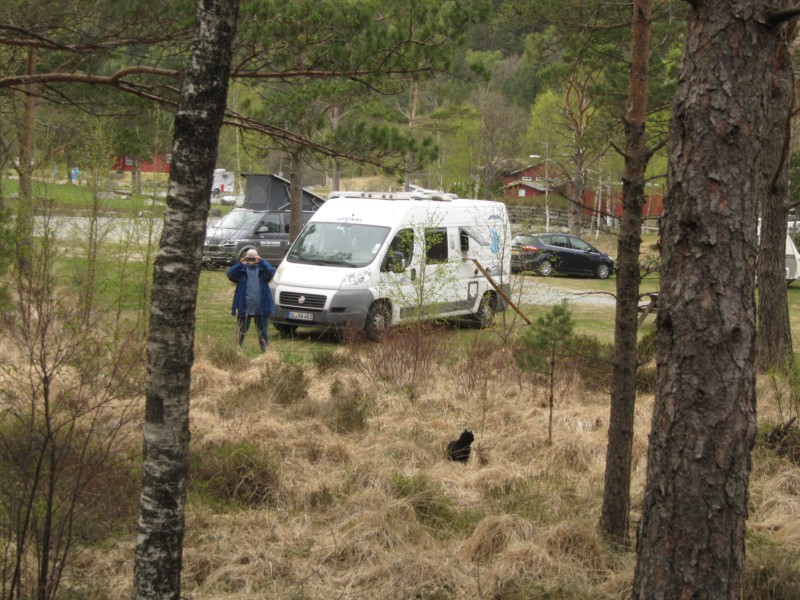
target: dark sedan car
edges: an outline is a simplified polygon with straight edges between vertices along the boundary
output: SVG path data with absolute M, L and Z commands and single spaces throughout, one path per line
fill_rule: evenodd
M 590 276 L 605 279 L 613 273 L 614 265 L 612 258 L 576 236 L 560 233 L 542 233 L 544 234 L 517 235 L 512 242 L 512 250 L 511 267 L 513 272 L 533 271 L 545 276 L 557 274 Z

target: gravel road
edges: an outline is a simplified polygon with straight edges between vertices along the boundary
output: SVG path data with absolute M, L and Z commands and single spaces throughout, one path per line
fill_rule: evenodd
M 613 296 L 604 292 L 577 292 L 557 285 L 558 280 L 540 277 L 523 276 L 515 276 L 512 281 L 512 301 L 526 304 L 545 305 L 553 305 L 565 300 L 571 303 L 591 304 L 612 306 L 616 303 Z

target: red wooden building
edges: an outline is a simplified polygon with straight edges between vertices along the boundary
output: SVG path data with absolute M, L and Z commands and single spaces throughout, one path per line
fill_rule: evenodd
M 157 152 L 151 161 L 140 161 L 138 167 L 140 173 L 170 173 L 171 153 L 165 152 Z M 132 172 L 135 170 L 136 158 L 129 156 L 116 156 L 113 169 L 119 172 Z
M 549 165 L 546 171 L 544 163 L 537 163 L 503 175 L 503 198 L 510 203 L 527 198 L 543 198 L 548 194 L 552 197 L 556 195 L 561 196 L 561 191 L 570 180 L 557 165 Z M 654 193 L 647 196 L 642 212 L 644 218 L 655 218 L 662 215 L 664 199 L 662 193 Z M 614 217 L 619 217 L 622 212 L 622 199 L 620 187 L 614 190 L 610 207 L 607 206 L 609 200 L 604 196 L 601 211 L 610 213 Z M 597 190 L 593 187 L 587 186 L 584 190 L 582 201 L 584 213 L 589 214 L 594 213 Z

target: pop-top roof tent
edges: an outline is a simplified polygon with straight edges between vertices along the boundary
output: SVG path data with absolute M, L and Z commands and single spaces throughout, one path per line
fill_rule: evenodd
M 245 194 L 242 206 L 253 210 L 274 211 L 288 211 L 290 207 L 290 182 L 285 178 L 272 174 L 242 174 L 246 181 Z M 324 198 L 303 189 L 303 211 L 313 212 L 324 203 Z

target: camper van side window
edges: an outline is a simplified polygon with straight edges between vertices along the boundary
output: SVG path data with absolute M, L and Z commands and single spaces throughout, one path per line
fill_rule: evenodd
M 401 229 L 393 238 L 389 246 L 389 253 L 396 252 L 402 252 L 406 261 L 406 264 L 410 264 L 413 256 L 414 236 L 412 229 Z
M 428 264 L 442 263 L 446 263 L 448 259 L 448 249 L 447 230 L 444 228 L 431 228 L 425 230 L 425 245 L 427 261 Z
M 460 236 L 460 248 L 462 253 L 468 253 L 469 249 L 469 236 L 466 231 L 460 230 L 459 234 Z

